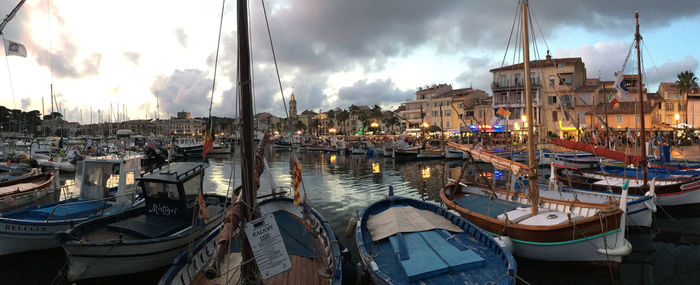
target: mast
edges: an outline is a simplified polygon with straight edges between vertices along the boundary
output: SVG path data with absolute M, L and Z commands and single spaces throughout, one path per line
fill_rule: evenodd
M 237 29 L 239 66 L 238 67 L 240 79 L 241 109 L 241 168 L 242 172 L 241 179 L 242 187 L 241 198 L 245 205 L 245 209 L 242 214 L 241 224 L 245 224 L 252 219 L 253 211 L 257 198 L 253 196 L 254 192 L 253 186 L 254 182 L 254 146 L 252 98 L 251 69 L 250 46 L 248 34 L 248 9 L 247 0 L 237 0 Z M 254 279 L 256 275 L 256 268 L 254 263 L 248 262 L 242 264 L 242 272 L 243 284 L 248 283 Z M 242 260 L 247 261 L 253 259 L 252 250 L 245 234 L 243 234 Z
M 638 79 L 639 104 L 640 120 L 640 127 L 641 131 L 640 135 L 641 139 L 641 162 L 643 177 L 643 185 L 647 187 L 647 174 L 648 172 L 646 160 L 647 159 L 646 148 L 646 134 L 644 116 L 644 102 L 642 84 L 641 63 L 640 42 L 642 38 L 639 31 L 639 14 L 638 10 L 635 14 L 636 24 L 635 41 L 637 53 Z
M 522 5 L 523 46 L 523 61 L 524 72 L 527 79 L 525 83 L 526 115 L 527 116 L 526 120 L 528 124 L 527 128 L 528 142 L 527 140 L 528 160 L 529 197 L 531 208 L 531 212 L 533 216 L 538 214 L 539 195 L 537 185 L 535 170 L 536 165 L 535 160 L 535 153 L 536 149 L 535 141 L 536 139 L 533 130 L 533 101 L 531 95 L 531 83 L 529 79 L 530 73 L 529 48 L 528 19 L 528 0 L 523 0 Z
M 13 19 L 16 14 L 19 10 L 26 0 L 21 0 L 13 9 L 3 20 L 4 21 L 0 22 L 0 34 L 1 36 L 2 32 L 7 24 L 9 23 L 9 21 Z

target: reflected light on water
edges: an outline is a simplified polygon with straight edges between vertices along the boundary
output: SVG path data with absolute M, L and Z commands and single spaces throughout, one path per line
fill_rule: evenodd
M 372 163 L 372 173 L 377 174 L 381 173 L 380 166 L 381 165 L 377 162 L 378 163 Z
M 430 178 L 431 176 L 431 168 L 426 166 L 426 167 L 421 170 L 422 178 L 425 179 Z
M 336 161 L 336 155 L 331 155 L 329 159 L 330 164 L 331 163 L 335 163 Z

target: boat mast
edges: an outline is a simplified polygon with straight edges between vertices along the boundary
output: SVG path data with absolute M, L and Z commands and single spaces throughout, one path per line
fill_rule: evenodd
M 21 7 L 25 2 L 27 0 L 21 0 L 13 9 L 3 20 L 4 21 L 0 22 L 0 34 L 1 36 L 2 32 L 7 24 L 12 20 Z
M 248 29 L 248 11 L 247 0 L 237 0 L 237 27 L 238 49 L 240 85 L 241 103 L 241 152 L 242 188 L 241 197 L 246 209 L 242 212 L 241 222 L 243 225 L 252 219 L 253 209 L 257 198 L 253 196 L 254 173 L 253 124 L 251 68 Z M 242 271 L 243 285 L 255 279 L 256 274 L 255 264 L 247 261 L 253 259 L 252 251 L 245 234 L 242 234 L 243 241 L 242 254 Z
M 644 102 L 642 84 L 641 63 L 640 42 L 642 38 L 639 31 L 639 13 L 638 10 L 635 14 L 636 23 L 635 42 L 637 53 L 638 81 L 637 86 L 638 86 L 639 98 L 640 126 L 641 131 L 640 135 L 641 139 L 640 141 L 641 151 L 641 162 L 643 177 L 643 185 L 647 187 L 647 174 L 648 172 L 646 160 L 647 160 L 646 147 L 646 134 L 644 116 Z
M 527 143 L 528 155 L 528 161 L 529 197 L 531 208 L 531 212 L 533 216 L 538 214 L 539 195 L 537 185 L 535 169 L 536 165 L 535 160 L 535 153 L 536 149 L 535 141 L 536 139 L 533 130 L 533 101 L 531 95 L 531 83 L 529 79 L 530 75 L 529 46 L 528 21 L 528 1 L 526 0 L 521 1 L 522 9 L 523 43 L 523 60 L 524 76 L 526 78 L 524 89 L 526 101 L 527 131 L 528 139 Z

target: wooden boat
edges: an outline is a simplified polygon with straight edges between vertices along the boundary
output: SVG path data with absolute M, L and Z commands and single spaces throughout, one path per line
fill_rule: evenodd
M 284 197 L 276 197 L 262 201 L 258 204 L 261 216 L 273 215 L 279 229 L 291 262 L 291 269 L 265 279 L 264 284 L 342 284 L 343 276 L 343 260 L 338 242 L 328 222 L 315 210 L 304 203 L 295 207 L 292 199 Z M 188 260 L 188 252 L 183 252 L 163 276 L 158 284 L 236 284 L 240 278 L 240 270 L 236 270 L 233 274 L 222 274 L 218 277 L 215 272 L 210 272 L 209 279 L 205 270 L 212 260 L 218 241 L 220 227 L 194 247 L 192 252 L 193 260 Z M 235 236 L 232 241 L 223 263 L 219 265 L 222 272 L 228 272 L 229 268 L 237 266 L 241 263 L 241 241 L 240 236 Z M 345 260 L 349 262 L 349 255 Z
M 447 147 L 445 153 L 445 158 L 450 159 L 463 159 L 465 155 L 465 153 L 464 152 L 460 150 L 455 148 Z
M 463 145 L 452 143 L 448 145 L 470 152 L 470 156 L 492 164 L 497 170 L 510 170 L 515 178 L 526 175 L 529 181 L 527 194 L 506 189 L 501 189 L 482 182 L 481 184 L 467 183 L 465 188 L 462 184 L 449 183 L 440 190 L 441 200 L 446 206 L 495 236 L 512 241 L 514 255 L 538 260 L 551 261 L 595 262 L 621 263 L 622 257 L 631 252 L 631 246 L 624 236 L 626 227 L 624 215 L 627 203 L 627 191 L 622 196 L 620 206 L 585 203 L 578 201 L 570 201 L 540 197 L 534 170 L 537 166 L 535 154 L 536 150 L 536 138 L 533 127 L 533 106 L 530 81 L 525 79 L 523 91 L 526 102 L 527 132 L 528 138 L 527 143 L 528 165 L 510 160 Z M 530 74 L 527 0 L 519 2 L 522 8 L 523 48 L 523 74 Z
M 416 155 L 416 158 L 421 159 L 431 159 L 444 158 L 444 150 L 441 148 L 429 148 L 425 149 L 419 149 L 419 151 Z
M 429 203 L 392 195 L 390 189 L 390 196 L 374 203 L 364 209 L 357 224 L 355 238 L 364 270 L 374 284 L 514 284 L 517 273 L 516 263 L 509 250 L 501 246 L 487 233 L 472 223 L 444 209 Z M 407 223 L 404 219 L 410 219 L 412 223 Z
M 6 212 L 38 204 L 46 204 L 58 201 L 60 194 L 60 190 L 55 182 L 56 174 L 53 170 L 42 173 L 39 171 L 32 171 L 33 175 L 13 179 L 0 182 L 0 212 Z
M 293 147 L 292 143 L 284 140 L 276 140 L 274 141 L 273 142 L 273 148 L 280 149 L 286 149 L 291 150 Z
M 393 149 L 393 153 L 392 157 L 395 158 L 411 158 L 415 159 L 419 153 L 421 148 L 421 146 L 405 146 L 403 147 L 394 147 Z
M 224 223 L 217 238 L 210 236 L 208 241 L 217 240 L 210 248 L 205 240 L 200 248 L 204 249 L 193 253 L 194 259 L 177 261 L 163 278 L 161 284 L 188 284 L 192 282 L 219 284 L 237 284 L 242 280 L 258 284 L 264 282 L 270 284 L 319 284 L 323 283 L 340 284 L 342 276 L 340 255 L 336 241 L 328 223 L 310 207 L 304 203 L 293 205 L 302 201 L 283 198 L 274 198 L 262 202 L 256 208 L 260 174 L 263 172 L 264 167 L 262 150 L 268 138 L 263 139 L 254 158 L 253 135 L 253 120 L 251 72 L 247 21 L 248 9 L 247 0 L 238 0 L 237 10 L 238 28 L 237 26 L 238 45 L 245 48 L 238 49 L 239 69 L 240 82 L 249 82 L 240 85 L 241 118 L 241 165 L 241 189 L 233 192 L 238 199 L 226 209 Z M 293 174 L 298 187 L 301 176 L 301 170 L 295 159 Z M 254 219 L 253 212 L 261 213 L 262 217 Z M 230 274 L 233 267 L 240 268 L 236 273 Z M 211 262 L 204 271 L 202 265 Z M 206 270 L 207 276 L 216 280 L 204 279 Z M 234 230 L 240 233 L 234 239 Z M 295 199 L 302 197 L 296 192 Z M 255 240 L 255 236 L 265 238 Z M 210 253 L 207 248 L 214 249 Z M 278 226 L 282 231 L 275 230 Z M 236 242 L 239 237 L 242 242 Z
M 556 173 L 557 180 L 561 182 L 565 186 L 598 191 L 612 191 L 615 193 L 621 193 L 623 184 L 628 180 L 629 192 L 635 195 L 655 194 L 656 198 L 657 204 L 661 206 L 676 206 L 694 204 L 700 203 L 700 178 L 688 179 L 658 179 L 656 178 L 645 183 L 643 178 L 634 178 L 631 174 L 626 176 L 617 174 L 606 174 L 599 172 L 585 172 L 569 169 L 558 169 Z
M 108 157 L 89 157 L 80 164 L 76 173 L 76 185 L 80 190 L 80 197 L 65 200 L 40 206 L 33 206 L 14 211 L 3 213 L 0 219 L 0 250 L 0 255 L 4 255 L 36 250 L 40 250 L 60 247 L 60 243 L 54 238 L 55 233 L 73 228 L 75 225 L 106 214 L 115 213 L 125 210 L 135 205 L 137 189 L 133 179 L 140 174 L 140 156 L 122 157 L 110 156 Z M 60 189 L 56 188 L 52 190 L 60 195 Z M 116 189 L 112 190 L 112 184 L 117 184 Z
M 170 264 L 174 258 L 219 225 L 223 216 L 223 208 L 226 198 L 220 195 L 202 194 L 204 170 L 208 165 L 203 163 L 183 162 L 166 165 L 145 174 L 137 179 L 145 197 L 145 207 L 138 207 L 113 215 L 103 216 L 81 224 L 70 230 L 57 233 L 56 237 L 60 242 L 68 259 L 67 278 L 72 281 L 109 276 L 117 276 L 151 270 Z M 198 213 L 205 212 L 202 205 L 206 205 L 209 218 Z
M 67 158 L 61 157 L 57 157 L 52 159 L 37 159 L 38 165 L 42 167 L 53 169 L 58 169 L 64 173 L 71 173 L 75 172 L 75 164 L 71 163 Z

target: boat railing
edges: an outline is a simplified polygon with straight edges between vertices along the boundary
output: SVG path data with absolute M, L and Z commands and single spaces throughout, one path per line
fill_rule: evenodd
M 126 193 L 118 195 L 107 197 L 102 199 L 85 201 L 76 202 L 68 203 L 57 205 L 53 208 L 52 212 L 47 217 L 44 222 L 48 222 L 54 214 L 55 212 L 59 207 L 76 205 L 83 204 L 92 203 L 101 201 L 105 201 L 102 209 L 101 214 L 104 215 L 104 211 L 108 201 L 113 200 L 114 200 L 119 197 L 122 197 L 131 195 L 133 200 L 135 197 L 136 192 L 132 192 L 130 193 Z

